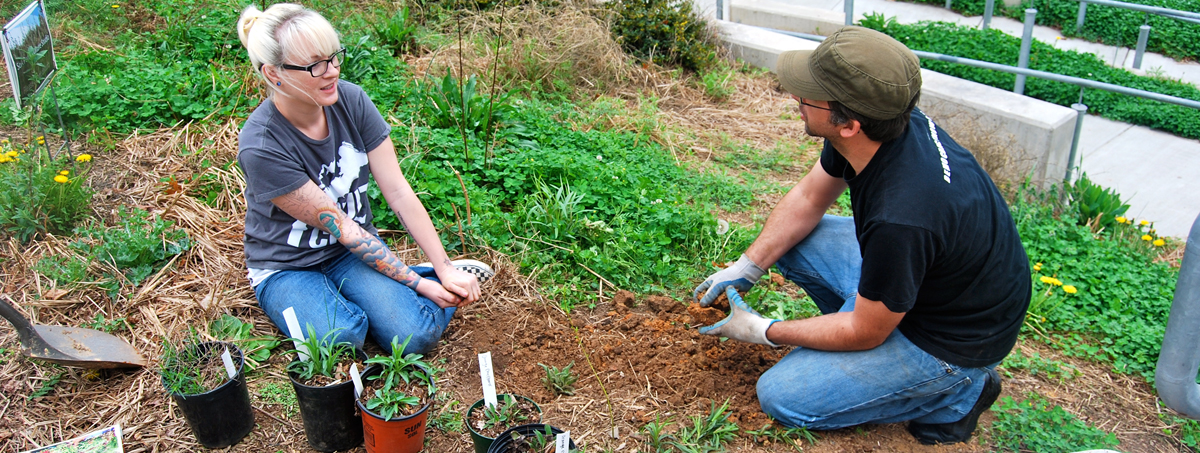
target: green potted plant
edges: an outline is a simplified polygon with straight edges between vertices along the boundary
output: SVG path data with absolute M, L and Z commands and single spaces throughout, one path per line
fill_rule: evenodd
M 182 412 L 198 442 L 210 449 L 224 448 L 237 443 L 254 428 L 254 418 L 243 371 L 245 362 L 241 350 L 230 342 L 204 342 L 177 349 L 167 344 L 159 367 L 163 385 Z M 227 366 L 222 356 L 228 351 L 232 363 Z
M 432 402 L 435 389 L 431 367 L 421 360 L 422 355 L 413 353 L 405 354 L 404 351 L 411 339 L 411 335 L 401 344 L 397 344 L 397 338 L 392 338 L 392 354 L 368 359 L 365 363 L 373 365 L 364 376 L 364 389 L 357 402 L 362 414 L 364 442 L 368 453 L 414 453 L 422 450 L 428 410 Z
M 476 401 L 468 410 L 466 419 L 476 453 L 486 453 L 498 435 L 506 430 L 515 426 L 540 422 L 541 409 L 534 401 L 524 396 L 508 394 L 497 395 L 497 404 L 493 406 L 486 406 L 484 398 Z
M 565 431 L 550 425 L 538 423 L 515 426 L 501 433 L 491 445 L 486 453 L 556 453 L 556 437 Z M 573 452 L 577 450 L 574 440 L 568 440 L 568 451 Z
M 352 449 L 363 443 L 362 421 L 356 409 L 356 395 L 349 369 L 359 356 L 352 343 L 335 341 L 338 330 L 328 332 L 325 336 L 318 338 L 312 325 L 308 324 L 306 338 L 295 352 L 298 357 L 287 366 L 289 377 L 296 394 L 308 443 L 315 450 L 324 452 Z

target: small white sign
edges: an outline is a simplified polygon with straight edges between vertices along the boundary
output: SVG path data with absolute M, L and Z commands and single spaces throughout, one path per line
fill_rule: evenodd
M 570 430 L 563 433 L 557 434 L 556 439 L 556 453 L 569 453 L 570 435 Z
M 229 378 L 232 379 L 236 376 L 236 369 L 232 360 L 231 355 L 228 349 L 225 349 L 222 354 L 221 357 Z
M 307 348 L 303 345 L 304 337 L 303 331 L 294 312 L 294 307 L 289 307 L 282 312 L 294 345 L 298 352 L 300 361 L 309 361 L 309 356 Z
M 363 390 L 363 386 L 360 374 L 357 367 L 357 363 L 351 365 L 350 371 L 350 375 L 352 379 L 354 385 L 355 393 L 356 398 L 360 398 Z
M 486 407 L 494 407 L 498 404 L 492 364 L 490 352 L 485 352 L 478 355 L 479 359 L 480 373 L 481 377 L 485 403 Z

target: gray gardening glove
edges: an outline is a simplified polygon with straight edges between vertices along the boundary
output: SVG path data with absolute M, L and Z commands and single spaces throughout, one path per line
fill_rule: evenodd
M 703 291 L 704 295 L 700 302 L 700 306 L 707 307 L 711 305 L 727 287 L 734 287 L 740 292 L 749 291 L 766 272 L 746 256 L 742 254 L 738 261 L 726 268 L 713 274 L 695 289 L 693 293 L 693 300 Z
M 726 287 L 726 292 L 731 308 L 731 312 L 729 316 L 713 325 L 699 328 L 699 334 L 721 336 L 745 342 L 767 345 L 773 347 L 778 346 L 767 339 L 766 332 L 771 325 L 780 320 L 764 318 L 746 304 L 733 286 Z

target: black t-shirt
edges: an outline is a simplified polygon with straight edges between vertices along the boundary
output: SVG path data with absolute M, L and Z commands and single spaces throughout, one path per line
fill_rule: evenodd
M 968 151 L 961 147 L 919 110 L 914 110 L 907 131 L 898 139 L 885 143 L 859 175 L 827 141 L 821 157 L 822 168 L 831 175 L 844 178 L 849 185 L 856 230 L 863 261 L 858 293 L 867 299 L 881 301 L 892 312 L 907 312 L 898 327 L 907 338 L 923 350 L 947 362 L 964 367 L 981 367 L 1001 361 L 1013 347 L 1031 298 L 1030 265 L 1006 203 L 993 182 Z

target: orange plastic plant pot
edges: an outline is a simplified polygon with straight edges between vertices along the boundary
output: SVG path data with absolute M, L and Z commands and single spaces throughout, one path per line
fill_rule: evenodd
M 430 404 L 426 404 L 421 410 L 412 415 L 384 420 L 379 415 L 367 410 L 359 401 L 358 406 L 362 412 L 364 443 L 367 453 L 416 453 L 422 451 L 425 435 L 425 428 Z

